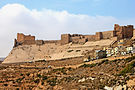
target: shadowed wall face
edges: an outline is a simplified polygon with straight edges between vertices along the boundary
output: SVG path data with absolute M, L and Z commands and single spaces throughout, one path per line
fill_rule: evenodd
M 21 44 L 26 45 L 35 44 L 35 36 L 27 35 L 21 34 L 23 33 L 18 33 L 17 36 L 17 42 Z
M 70 41 L 70 36 L 71 38 L 70 34 L 62 34 L 61 37 L 61 45 L 68 44 Z
M 133 37 L 133 32 L 134 28 L 133 25 L 121 26 L 120 26 L 117 24 L 115 24 L 114 29 L 115 33 L 118 38 L 118 39 L 131 38 Z

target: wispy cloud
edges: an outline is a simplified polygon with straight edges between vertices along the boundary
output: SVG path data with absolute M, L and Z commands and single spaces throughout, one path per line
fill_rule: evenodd
M 66 11 L 61 11 L 61 12 L 45 9 L 43 11 L 31 10 L 22 5 L 18 4 L 8 4 L 0 9 L 0 31 L 1 29 L 0 38 L 0 43 L 1 41 L 0 48 L 0 56 L 6 56 L 10 50 L 11 50 L 13 45 L 13 41 L 16 36 L 17 33 L 20 32 L 27 34 L 31 34 L 36 36 L 38 40 L 39 39 L 60 39 L 60 35 L 63 33 L 74 33 L 91 34 L 97 31 L 101 31 L 114 29 L 113 28 L 113 24 L 117 23 L 126 24 L 127 24 L 127 22 L 125 21 L 121 21 L 111 16 L 97 16 L 79 15 L 69 13 Z M 135 23 L 130 23 L 130 22 L 135 20 L 132 20 L 134 19 L 130 20 L 129 19 L 128 24 L 134 24 L 135 26 Z

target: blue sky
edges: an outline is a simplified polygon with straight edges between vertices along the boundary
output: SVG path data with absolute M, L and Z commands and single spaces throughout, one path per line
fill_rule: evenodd
M 22 4 L 27 7 L 27 8 L 32 9 L 42 10 L 43 8 L 59 11 L 65 10 L 69 12 L 69 13 L 78 14 L 86 14 L 92 16 L 98 15 L 105 16 L 111 16 L 122 19 L 125 18 L 130 18 L 135 17 L 135 11 L 134 13 L 135 4 L 135 0 L 0 0 L 0 7 L 2 7 L 7 4 L 10 3 L 10 4 L 13 3 L 18 3 Z
M 0 48 L 0 57 L 6 57 L 12 48 L 14 43 L 14 38 L 16 38 L 16 34 L 19 33 L 30 34 L 36 36 L 36 39 L 49 40 L 56 40 L 60 39 L 60 35 L 64 33 L 77 34 L 94 34 L 95 32 L 113 30 L 114 26 L 114 24 L 127 25 L 134 25 L 135 27 L 135 14 L 134 10 L 135 6 L 135 0 L 0 0 L 0 32 L 1 30 L 0 37 L 0 43 L 1 41 Z

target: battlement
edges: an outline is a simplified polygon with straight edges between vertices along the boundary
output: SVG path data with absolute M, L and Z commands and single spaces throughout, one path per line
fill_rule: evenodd
M 114 25 L 114 30 L 110 31 L 98 32 L 97 31 L 95 35 L 89 35 L 75 34 L 69 35 L 71 34 L 62 34 L 61 36 L 61 40 L 45 40 L 47 41 L 41 40 L 35 40 L 35 36 L 27 35 L 21 34 L 23 33 L 18 33 L 17 35 L 17 39 L 15 39 L 15 42 L 14 47 L 15 47 L 19 45 L 34 45 L 32 44 L 41 45 L 51 43 L 53 43 L 63 45 L 70 43 L 70 42 L 75 43 L 86 43 L 88 41 L 97 41 L 103 39 L 114 39 L 115 37 L 115 40 L 118 40 L 126 38 L 131 38 L 135 37 L 135 31 L 133 25 L 121 26 L 117 24 Z

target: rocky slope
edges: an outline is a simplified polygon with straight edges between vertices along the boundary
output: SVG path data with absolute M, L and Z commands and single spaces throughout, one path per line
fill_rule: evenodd
M 134 90 L 135 88 L 135 80 L 134 82 L 135 76 L 135 57 L 128 57 L 130 58 L 122 59 L 117 59 L 109 61 L 110 60 L 98 60 L 101 62 L 95 62 L 90 64 L 82 62 L 82 60 L 75 59 L 73 63 L 69 60 L 47 61 L 41 61 L 30 63 L 7 64 L 0 64 L 0 88 L 1 90 L 10 89 L 14 90 L 18 89 L 31 90 Z
M 83 56 L 82 54 L 87 51 L 91 51 L 94 47 L 95 50 L 97 48 L 98 49 L 102 47 L 103 46 L 109 46 L 113 41 L 114 40 L 104 40 L 92 42 L 87 42 L 84 44 L 83 45 L 79 44 L 75 44 L 69 43 L 71 44 L 64 45 L 60 46 L 62 45 L 50 44 L 45 44 L 40 46 L 34 45 L 21 45 L 17 47 L 13 48 L 9 55 L 7 56 L 3 63 L 11 63 L 24 62 L 28 62 L 40 60 L 58 60 L 66 58 L 70 58 Z

